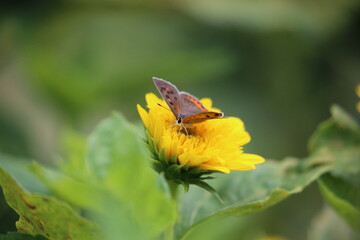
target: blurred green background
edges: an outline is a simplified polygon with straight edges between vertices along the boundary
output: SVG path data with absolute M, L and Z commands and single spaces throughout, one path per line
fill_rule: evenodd
M 267 158 L 281 159 L 290 155 L 301 157 L 307 156 L 307 141 L 318 124 L 329 116 L 328 107 L 336 102 L 359 119 L 359 115 L 355 111 L 355 105 L 358 100 L 354 90 L 360 80 L 360 2 L 356 0 L 305 1 L 273 0 L 228 0 L 218 1 L 214 0 L 132 1 L 128 0 L 88 1 L 9 1 L 0 2 L 0 151 L 18 156 L 35 159 L 49 165 L 53 165 L 60 151 L 62 131 L 70 128 L 88 134 L 99 120 L 107 116 L 114 110 L 124 113 L 129 120 L 139 122 L 135 104 L 145 105 L 144 95 L 148 92 L 157 92 L 150 78 L 156 76 L 171 81 L 181 89 L 200 97 L 212 97 L 214 104 L 229 116 L 237 116 L 243 119 L 253 141 L 245 147 L 245 151 L 257 153 Z M 264 212 L 240 219 L 233 218 L 215 224 L 224 226 L 213 231 L 201 229 L 194 235 L 194 239 L 206 236 L 210 233 L 214 238 L 239 239 L 259 239 L 264 236 L 281 236 L 287 239 L 316 239 L 317 229 L 333 223 L 342 235 L 352 237 L 350 230 L 328 209 L 322 210 L 324 205 L 316 185 L 309 187 L 302 195 L 292 197 L 275 207 Z M 0 198 L 0 233 L 15 230 L 14 223 L 17 217 Z

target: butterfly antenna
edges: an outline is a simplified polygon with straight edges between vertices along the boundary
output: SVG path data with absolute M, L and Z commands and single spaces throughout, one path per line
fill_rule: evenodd
M 170 110 L 159 103 L 156 104 L 161 107 L 162 107 L 167 110 L 171 112 L 171 110 Z

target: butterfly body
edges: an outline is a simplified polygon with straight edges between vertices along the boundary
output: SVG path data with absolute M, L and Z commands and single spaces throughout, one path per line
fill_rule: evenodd
M 156 78 L 154 76 L 153 80 L 156 87 L 163 98 L 176 118 L 176 123 L 179 124 L 188 125 L 202 122 L 207 120 L 214 119 L 223 118 L 224 114 L 220 112 L 216 112 L 207 110 L 199 100 L 195 97 L 187 92 L 179 91 L 176 86 L 169 82 L 162 79 Z

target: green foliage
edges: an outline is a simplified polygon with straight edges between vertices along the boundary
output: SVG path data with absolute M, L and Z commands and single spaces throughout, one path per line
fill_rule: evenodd
M 48 191 L 46 187 L 32 172 L 28 171 L 28 168 L 31 163 L 29 160 L 12 156 L 6 154 L 0 153 L 0 168 L 1 168 L 5 170 L 9 173 L 19 182 L 20 182 L 25 189 L 32 192 L 45 193 L 49 192 Z
M 38 235 L 34 236 L 17 232 L 10 232 L 5 235 L 0 235 L 0 240 L 45 240 L 48 238 L 42 237 L 44 236 Z
M 267 160 L 266 164 L 260 165 L 257 170 L 245 172 L 237 172 L 226 175 L 219 176 L 214 187 L 223 201 L 222 203 L 208 193 L 199 189 L 191 189 L 189 194 L 184 196 L 181 206 L 181 211 L 182 219 L 178 229 L 179 235 L 182 235 L 181 239 L 185 239 L 196 227 L 211 220 L 219 219 L 231 216 L 240 216 L 261 211 L 281 201 L 290 195 L 301 192 L 307 186 L 325 172 L 329 170 L 329 166 L 320 166 L 308 169 L 301 169 L 302 161 L 306 160 L 289 158 L 279 162 Z
M 54 198 L 36 194 L 31 194 L 24 191 L 10 175 L 0 168 L 0 184 L 3 190 L 6 200 L 11 208 L 12 208 L 18 213 L 20 217 L 16 224 L 18 231 L 34 235 L 42 235 L 51 240 L 74 239 L 80 240 L 83 239 L 99 239 L 98 227 L 91 222 L 77 214 L 69 205 Z
M 331 206 L 355 229 L 360 229 L 360 129 L 358 124 L 343 110 L 336 105 L 331 108 L 332 117 L 320 125 L 318 129 L 312 137 L 309 143 L 309 147 L 313 156 L 312 163 L 328 163 L 331 167 L 330 173 L 325 175 L 319 179 L 319 186 L 324 197 Z
M 319 179 L 319 184 L 320 188 L 323 195 L 329 204 L 331 206 L 337 211 L 339 215 L 343 217 L 348 223 L 351 226 L 355 229 L 360 230 L 360 189 L 356 188 L 349 183 L 341 179 L 331 176 L 331 174 L 327 174 Z
M 149 77 L 157 74 L 161 76 L 175 76 L 179 79 L 185 79 L 191 82 L 200 79 L 205 79 L 223 72 L 230 68 L 232 64 L 227 53 L 222 51 L 216 46 L 199 46 L 191 42 L 185 31 L 186 26 L 195 26 L 190 22 L 185 21 L 175 14 L 158 14 L 150 13 L 144 14 L 134 11 L 122 11 L 122 13 L 103 11 L 95 12 L 91 11 L 85 12 L 82 8 L 70 11 L 58 12 L 55 17 L 43 23 L 42 27 L 31 33 L 23 47 L 24 63 L 36 85 L 43 89 L 65 112 L 75 115 L 87 110 L 98 107 L 102 103 L 110 104 L 115 100 L 144 84 L 150 84 Z
M 82 179 L 88 177 L 89 175 L 87 171 L 85 171 L 86 166 L 85 163 L 86 141 L 86 137 L 79 134 L 79 133 L 66 129 L 62 137 L 63 150 L 64 154 L 64 159 L 59 159 L 58 166 L 62 172 L 76 179 L 78 178 Z
M 351 117 L 338 106 L 333 106 L 331 109 L 332 117 L 328 120 L 322 123 L 309 141 L 309 148 L 313 158 L 313 164 L 318 163 L 327 163 L 332 165 L 331 173 L 350 182 L 360 189 L 360 129 L 358 124 Z
M 149 150 L 147 150 L 138 129 L 125 120 L 123 116 L 116 113 L 101 122 L 87 140 L 71 131 L 65 137 L 67 152 L 66 157 L 56 169 L 51 169 L 34 162 L 30 167 L 31 173 L 27 171 L 26 166 L 22 160 L 1 155 L 1 166 L 13 175 L 20 183 L 35 182 L 35 175 L 46 185 L 41 185 L 44 192 L 49 192 L 58 198 L 26 193 L 5 171 L 1 171 L 1 183 L 7 202 L 21 216 L 16 228 L 20 231 L 34 235 L 39 234 L 50 239 L 63 239 L 69 236 L 79 239 L 97 239 L 100 235 L 104 239 L 154 239 L 175 223 L 175 235 L 180 239 L 186 239 L 195 229 L 203 224 L 231 216 L 242 216 L 265 210 L 292 195 L 303 191 L 308 185 L 317 180 L 324 198 L 353 228 L 359 229 L 360 209 L 359 174 L 360 133 L 357 123 L 339 107 L 333 106 L 332 117 L 321 125 L 309 141 L 310 155 L 302 159 L 290 157 L 280 161 L 268 160 L 254 171 L 236 172 L 229 174 L 218 174 L 210 185 L 190 188 L 179 200 L 178 212 L 181 217 L 176 218 L 177 205 L 170 198 L 169 188 L 162 175 L 158 175 L 150 166 L 151 155 L 156 158 L 155 169 L 167 166 L 165 173 L 177 177 L 185 166 L 181 166 L 179 170 L 171 167 L 175 161 L 166 162 L 161 151 L 157 150 L 153 141 L 149 141 Z M 220 196 L 221 201 L 203 188 L 209 190 L 208 186 Z M 88 219 L 79 216 L 76 212 L 81 210 Z M 31 190 L 41 189 L 37 187 Z
M 357 4 L 355 0 L 337 1 L 320 1 L 301 2 L 293 1 L 280 1 L 275 3 L 264 0 L 254 1 L 249 0 L 235 1 L 227 0 L 223 1 L 209 0 L 186 0 L 177 2 L 188 12 L 194 16 L 206 22 L 228 25 L 233 25 L 240 28 L 246 28 L 259 31 L 289 30 L 302 32 L 315 35 L 327 33 L 341 26 L 344 22 L 341 18 Z
M 203 191 L 195 189 L 185 196 L 181 208 L 182 219 L 178 227 L 178 233 L 183 240 L 198 226 L 209 221 L 235 215 L 240 216 L 263 210 L 279 202 L 292 194 L 298 193 L 315 180 L 320 178 L 321 188 L 325 198 L 331 195 L 326 187 L 334 187 L 332 195 L 346 199 L 343 204 L 332 196 L 329 201 L 351 225 L 358 227 L 360 220 L 358 207 L 360 199 L 359 189 L 340 181 L 329 182 L 329 178 L 321 177 L 325 173 L 329 172 L 349 178 L 354 182 L 359 181 L 360 147 L 360 132 L 356 122 L 337 105 L 331 108 L 332 118 L 322 123 L 311 139 L 309 144 L 312 155 L 305 159 L 288 158 L 278 162 L 269 160 L 255 171 L 232 173 L 228 176 L 220 176 L 216 182 L 215 188 L 225 203 L 220 202 Z M 344 192 L 338 193 L 339 187 L 332 184 L 343 185 Z M 323 178 L 328 180 L 326 186 Z
M 159 178 L 153 170 L 148 165 L 148 153 L 135 128 L 119 114 L 113 114 L 113 116 L 101 122 L 89 139 L 86 148 L 79 146 L 81 141 L 78 136 L 70 134 L 75 138 L 74 142 L 78 145 L 77 152 L 79 159 L 71 158 L 68 165 L 64 164 L 60 168 L 66 169 L 69 175 L 45 168 L 37 164 L 33 164 L 32 169 L 58 197 L 70 203 L 74 206 L 88 210 L 92 218 L 100 224 L 104 230 L 107 239 L 117 239 L 121 236 L 127 239 L 151 239 L 159 235 L 168 226 L 175 221 L 176 212 L 175 205 L 167 194 L 163 192 L 159 186 Z M 75 171 L 70 171 L 71 166 L 79 166 L 85 166 Z M 85 153 L 80 152 L 86 149 Z
M 304 145 L 315 125 L 327 112 L 327 106 L 335 101 L 344 104 L 347 109 L 355 113 L 355 102 L 359 101 L 354 92 L 354 86 L 359 83 L 359 1 L 353 0 L 286 1 L 212 0 L 145 1 L 141 0 L 68 1 L 58 0 L 45 3 L 27 1 L 20 5 L 7 0 L 0 9 L 0 149 L 8 154 L 0 154 L 0 167 L 10 174 L 27 191 L 55 196 L 97 224 L 114 238 L 127 229 L 131 232 L 144 228 L 129 206 L 137 194 L 125 199 L 118 197 L 124 186 L 118 183 L 112 185 L 107 182 L 119 180 L 109 176 L 112 162 L 98 162 L 89 155 L 90 148 L 86 138 L 73 132 L 66 135 L 66 147 L 61 164 L 56 160 L 57 167 L 50 168 L 34 163 L 28 171 L 32 158 L 45 164 L 54 163 L 59 132 L 63 125 L 86 132 L 110 109 L 118 109 L 131 120 L 136 118 L 135 104 L 143 100 L 143 92 L 154 91 L 150 76 L 164 77 L 200 97 L 211 96 L 216 104 L 229 115 L 241 116 L 250 132 L 253 140 L 245 150 L 280 159 L 287 155 L 306 156 Z M 355 123 L 338 108 L 333 108 L 333 117 L 321 126 L 310 142 L 311 155 L 303 159 L 285 159 L 283 164 L 293 162 L 295 169 L 274 172 L 275 179 L 263 180 L 262 175 L 271 177 L 271 167 L 289 169 L 281 164 L 268 161 L 253 172 L 242 172 L 217 176 L 219 180 L 203 181 L 212 185 L 225 200 L 222 205 L 212 195 L 192 185 L 182 199 L 180 213 L 184 214 L 185 201 L 194 211 L 191 223 L 184 223 L 182 216 L 178 216 L 177 235 L 191 233 L 194 222 L 199 225 L 217 217 L 229 205 L 228 191 L 245 191 L 244 198 L 234 203 L 240 216 L 243 204 L 253 204 L 257 199 L 246 201 L 245 189 L 256 192 L 258 178 L 266 186 L 258 200 L 268 207 L 265 197 L 280 201 L 271 194 L 284 187 L 284 197 L 293 194 L 292 187 L 306 185 L 301 177 L 314 170 L 328 167 L 329 173 L 317 179 L 324 198 L 343 217 L 337 220 L 356 228 L 357 196 L 360 188 L 358 143 Z M 313 187 L 299 196 L 293 197 L 281 205 L 263 213 L 241 218 L 242 222 L 267 216 L 267 222 L 255 220 L 256 230 L 265 234 L 294 235 L 300 232 L 307 232 L 307 221 L 300 221 L 296 215 L 290 223 L 281 215 L 294 209 L 312 218 L 314 206 L 321 204 L 321 195 Z M 1 198 L 0 203 L 0 232 L 14 230 L 15 214 Z M 336 222 L 325 228 L 323 238 L 315 237 L 311 239 L 358 239 L 346 238 Z M 207 214 L 200 214 L 193 206 L 198 192 L 214 202 L 215 208 L 203 209 Z M 155 183 L 166 199 L 169 191 L 166 180 L 161 176 L 155 176 L 148 185 Z M 311 206 L 287 204 L 298 198 L 305 198 L 311 194 Z M 228 218 L 233 224 L 229 236 L 239 229 L 239 220 Z M 234 187 L 226 189 L 242 173 L 239 190 Z M 224 228 L 215 224 L 212 230 L 220 236 Z M 93 153 L 93 156 L 106 157 L 107 153 Z M 167 174 L 176 176 L 181 168 Z M 328 214 L 318 221 L 324 224 Z M 170 218 L 166 212 L 158 217 Z M 159 229 L 153 232 L 163 232 L 163 223 Z M 295 172 L 294 179 L 290 179 L 291 171 Z M 129 188 L 133 188 L 135 173 Z M 96 142 L 94 148 L 104 144 Z M 118 184 L 120 190 L 112 190 Z M 289 180 L 288 186 L 282 177 Z M 134 207 L 140 203 L 135 200 Z
M 103 121 L 89 138 L 88 151 L 86 162 L 89 170 L 105 189 L 114 195 L 116 200 L 115 205 L 121 207 L 123 211 L 130 211 L 133 218 L 131 222 L 135 222 L 139 227 L 134 233 L 143 235 L 141 239 L 151 238 L 159 234 L 169 225 L 174 221 L 176 216 L 175 205 L 159 188 L 157 184 L 157 176 L 153 170 L 149 168 L 148 161 L 149 157 L 144 144 L 139 137 L 134 127 L 125 121 L 123 117 L 115 113 L 110 119 Z M 113 212 L 110 208 L 109 216 L 114 222 L 114 230 L 119 229 L 119 222 L 112 216 Z M 120 230 L 118 236 L 123 235 Z M 139 237 L 135 235 L 135 240 Z

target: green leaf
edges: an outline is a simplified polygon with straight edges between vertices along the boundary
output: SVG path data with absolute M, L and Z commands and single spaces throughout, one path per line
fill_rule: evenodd
M 61 160 L 58 166 L 64 173 L 75 178 L 75 179 L 87 177 L 89 176 L 85 163 L 86 137 L 74 131 L 69 129 L 65 129 L 62 136 L 63 147 L 64 155 L 65 155 L 64 159 L 59 159 Z
M 192 231 L 200 225 L 211 220 L 219 219 L 231 216 L 240 216 L 260 211 L 265 209 L 281 201 L 290 195 L 301 192 L 307 186 L 315 180 L 322 174 L 330 170 L 328 166 L 319 166 L 311 168 L 302 168 L 302 161 L 294 158 L 289 158 L 279 162 L 269 160 L 253 171 L 240 172 L 233 172 L 228 175 L 220 174 L 217 180 L 212 180 L 212 184 L 223 201 L 223 203 L 219 202 L 213 195 L 199 188 L 191 188 L 189 194 L 185 194 L 182 200 L 180 210 L 182 216 L 181 221 L 177 227 L 177 232 L 181 239 L 185 239 Z
M 102 196 L 106 195 L 103 189 L 94 185 L 89 181 L 89 182 L 80 181 L 51 169 L 43 167 L 39 164 L 34 162 L 30 167 L 30 168 L 47 187 L 52 190 L 53 194 L 59 198 L 76 207 L 81 208 L 87 209 L 98 212 L 101 212 L 103 209 L 101 202 L 102 202 Z
M 137 129 L 132 125 L 121 115 L 115 112 L 110 118 L 104 120 L 97 126 L 95 130 L 90 136 L 88 140 L 85 164 L 90 173 L 94 176 L 98 177 L 100 182 L 109 178 L 109 174 L 113 172 L 114 167 L 128 168 L 135 171 L 137 166 L 144 164 L 147 159 L 147 151 L 143 142 L 141 142 L 137 135 L 136 131 Z M 129 172 L 125 171 L 123 172 L 128 175 L 133 175 L 132 171 Z
M 126 121 L 124 117 L 118 114 L 113 114 L 110 118 L 103 120 L 89 138 L 84 166 L 87 169 L 77 169 L 87 174 L 79 174 L 76 178 L 33 164 L 32 169 L 57 196 L 78 207 L 88 210 L 91 217 L 101 225 L 107 239 L 152 239 L 156 237 L 176 220 L 176 205 L 170 198 L 168 191 L 164 188 L 163 177 L 158 175 L 150 166 L 149 153 L 144 143 L 138 135 L 136 128 Z M 71 170 L 66 172 L 76 172 Z
M 311 153 L 312 153 L 322 148 L 322 147 L 331 148 L 335 151 L 340 150 L 345 147 L 354 146 L 359 146 L 360 142 L 359 127 L 355 120 L 342 109 L 339 106 L 335 105 L 331 107 L 331 118 L 328 120 L 320 124 L 318 128 L 309 141 L 309 149 Z
M 31 194 L 24 191 L 11 176 L 2 169 L 0 169 L 0 184 L 2 187 L 5 198 L 9 206 L 15 210 L 19 215 L 20 217 L 16 224 L 18 231 L 34 235 L 38 234 L 46 237 L 52 240 L 72 239 L 81 240 L 99 239 L 98 227 L 88 220 L 79 216 L 70 206 L 51 197 L 48 197 L 37 194 Z
M 43 237 L 44 236 L 38 235 L 34 236 L 17 232 L 9 232 L 5 235 L 0 235 L 0 240 L 47 240 L 47 238 Z
M 29 159 L 21 158 L 1 153 L 0 154 L 0 168 L 2 168 L 12 175 L 26 190 L 33 192 L 44 193 L 48 193 L 48 189 L 46 187 L 32 172 L 28 170 L 28 168 L 31 164 L 31 160 Z
M 360 128 L 354 119 L 338 106 L 334 105 L 331 109 L 332 118 L 320 124 L 316 132 L 314 133 L 309 142 L 309 148 L 311 153 L 312 163 L 327 163 L 332 165 L 332 174 L 351 182 L 360 188 Z
M 317 130 L 311 138 L 309 142 L 309 148 L 312 153 L 312 162 L 318 163 L 321 162 L 326 162 L 331 164 L 332 168 L 331 172 L 335 179 L 340 182 L 337 184 L 343 184 L 346 182 L 351 185 L 355 185 L 353 189 L 360 188 L 360 128 L 356 121 L 342 109 L 336 105 L 331 108 L 331 118 L 320 125 Z
M 331 205 L 336 212 L 346 220 L 349 225 L 355 229 L 360 230 L 360 190 L 351 184 L 347 182 L 340 178 L 335 177 L 330 174 L 326 174 L 319 179 L 318 182 L 322 193 L 329 205 Z
M 111 118 L 102 121 L 90 137 L 89 141 L 87 157 L 87 165 L 93 174 L 99 177 L 99 181 L 103 184 L 104 188 L 108 190 L 110 194 L 114 195 L 117 201 L 114 202 L 116 206 L 122 206 L 122 211 L 126 210 L 127 214 L 131 220 L 124 221 L 124 216 L 114 214 L 113 209 L 108 209 L 110 220 L 115 223 L 122 220 L 125 222 L 134 222 L 133 229 L 134 239 L 140 239 L 141 234 L 143 239 L 158 236 L 167 227 L 175 221 L 176 213 L 175 203 L 166 195 L 161 190 L 157 182 L 159 177 L 156 173 L 150 166 L 149 156 L 145 144 L 140 138 L 135 127 L 126 121 L 124 117 L 118 114 L 113 114 Z M 114 224 L 112 231 L 117 232 L 113 238 L 116 239 L 123 234 L 119 231 L 123 228 L 118 224 Z
M 331 168 L 331 173 L 324 176 L 319 180 L 319 184 L 322 194 L 335 211 L 347 221 L 349 225 L 356 229 L 360 229 L 360 214 L 359 210 L 360 192 L 360 131 L 359 126 L 355 120 L 340 107 L 335 105 L 331 109 L 331 118 L 320 125 L 309 141 L 309 148 L 312 154 L 309 162 L 312 164 L 328 164 Z

